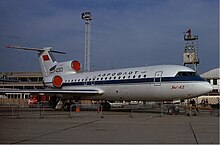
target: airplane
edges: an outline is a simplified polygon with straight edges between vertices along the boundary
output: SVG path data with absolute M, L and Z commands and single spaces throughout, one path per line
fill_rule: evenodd
M 40 64 L 43 76 L 43 82 L 46 88 L 38 90 L 10 90 L 11 93 L 20 93 L 41 94 L 61 96 L 61 98 L 69 99 L 73 98 L 81 100 L 92 100 L 115 101 L 169 101 L 182 100 L 196 97 L 210 92 L 213 88 L 206 80 L 201 77 L 193 70 L 187 67 L 179 65 L 161 65 L 127 68 L 110 70 L 87 72 L 82 72 L 80 69 L 81 65 L 78 61 L 74 60 L 62 62 L 57 62 L 51 53 L 58 53 L 65 54 L 64 52 L 54 51 L 53 52 L 52 47 L 36 48 L 31 48 L 16 46 L 7 46 L 11 48 L 24 50 L 37 51 Z M 9 90 L 0 90 L 0 94 L 4 94 L 9 92 Z

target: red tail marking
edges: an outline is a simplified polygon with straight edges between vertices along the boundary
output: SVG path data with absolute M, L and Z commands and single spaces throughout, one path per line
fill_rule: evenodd
M 44 61 L 46 61 L 50 60 L 49 56 L 48 55 L 44 55 L 42 56 Z

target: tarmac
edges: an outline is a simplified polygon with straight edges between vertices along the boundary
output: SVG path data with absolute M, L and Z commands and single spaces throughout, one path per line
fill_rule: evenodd
M 41 111 L 39 116 L 39 111 L 32 111 L 20 113 L 19 116 L 2 115 L 0 119 L 0 125 L 1 129 L 0 134 L 0 143 L 3 144 L 219 144 L 219 117 L 207 115 L 194 116 L 178 115 L 169 115 L 165 114 L 161 116 L 161 113 L 134 112 L 130 113 L 130 112 L 113 111 L 107 112 L 85 111 L 75 112 L 53 111 L 48 111 L 44 110 L 43 115 Z

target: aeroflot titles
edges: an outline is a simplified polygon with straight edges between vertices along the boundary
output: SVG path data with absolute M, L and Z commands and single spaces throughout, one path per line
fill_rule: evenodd
M 129 75 L 134 75 L 138 74 L 139 71 L 130 71 L 128 72 L 118 72 L 116 73 L 117 72 L 110 73 L 106 73 L 96 75 L 98 76 L 89 77 L 95 79 L 95 78 L 104 77 L 109 77 L 113 76 L 111 77 L 118 76 L 124 76 L 124 77 L 128 75 L 131 76 Z M 144 71 L 139 73 L 144 74 L 145 74 L 144 78 L 145 76 L 146 78 L 146 73 L 148 72 Z
M 79 79 L 83 79 L 80 81 L 82 81 L 86 80 L 85 81 L 89 80 L 89 81 L 93 80 L 93 82 L 96 78 L 99 79 L 99 77 L 102 81 L 103 77 L 107 77 L 104 79 L 106 80 L 108 76 L 110 80 L 112 76 L 113 77 L 114 77 L 115 80 L 117 75 L 118 78 L 119 76 L 118 80 L 119 79 L 121 78 L 119 77 L 123 77 L 124 80 L 127 75 L 129 79 L 131 75 L 134 75 L 133 78 L 136 78 L 135 74 L 136 76 L 139 72 L 140 75 L 137 77 L 140 78 L 142 74 L 143 75 L 145 75 L 142 77 L 146 78 L 147 77 L 146 73 L 148 72 L 146 71 L 140 71 L 142 72 L 138 71 L 130 71 L 128 72 L 119 72 L 107 73 L 99 74 L 95 76 L 85 77 L 87 78 L 84 79 L 80 77 L 75 78 L 75 83 L 77 80 L 77 82 L 81 80 Z M 71 80 L 67 80 L 64 82 L 68 82 Z
M 140 71 L 132 71 L 128 72 L 120 72 L 114 73 L 116 72 L 112 73 L 110 73 L 104 74 L 106 73 L 102 74 L 99 74 L 98 77 L 112 76 L 117 76 L 115 75 L 119 76 L 124 75 L 122 76 L 129 75 L 136 74 Z M 140 73 L 142 73 L 142 74 L 146 73 L 146 71 Z

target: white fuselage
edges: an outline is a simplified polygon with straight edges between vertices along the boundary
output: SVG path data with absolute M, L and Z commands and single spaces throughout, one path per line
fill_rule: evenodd
M 212 86 L 206 81 L 195 73 L 195 71 L 189 68 L 183 66 L 175 65 L 158 65 L 156 66 L 151 66 L 132 68 L 121 69 L 101 71 L 91 72 L 87 72 L 79 73 L 71 72 L 51 74 L 51 76 L 44 78 L 44 82 L 50 87 L 53 86 L 52 82 L 52 78 L 56 75 L 61 76 L 63 80 L 61 89 L 64 90 L 78 89 L 85 90 L 94 89 L 102 91 L 104 95 L 90 96 L 77 96 L 81 99 L 106 100 L 132 100 L 155 101 L 176 100 L 196 97 L 212 90 Z
M 121 69 L 101 71 L 91 72 L 79 72 L 80 68 L 80 63 L 76 61 L 57 62 L 53 56 L 51 52 L 58 53 L 62 53 L 64 52 L 53 51 L 52 47 L 38 48 L 31 48 L 15 46 L 8 46 L 8 48 L 11 48 L 23 50 L 37 51 L 42 73 L 44 77 L 44 85 L 51 89 L 35 90 L 9 90 L 12 92 L 38 93 L 44 93 L 50 95 L 60 95 L 68 97 L 76 97 L 80 99 L 107 100 L 138 100 L 155 101 L 176 100 L 196 97 L 209 92 L 212 90 L 212 86 L 206 81 L 195 73 L 195 71 L 189 68 L 183 66 L 175 65 L 162 65 L 141 67 Z M 7 91 L 0 91 L 0 93 L 10 92 L 6 90 Z

